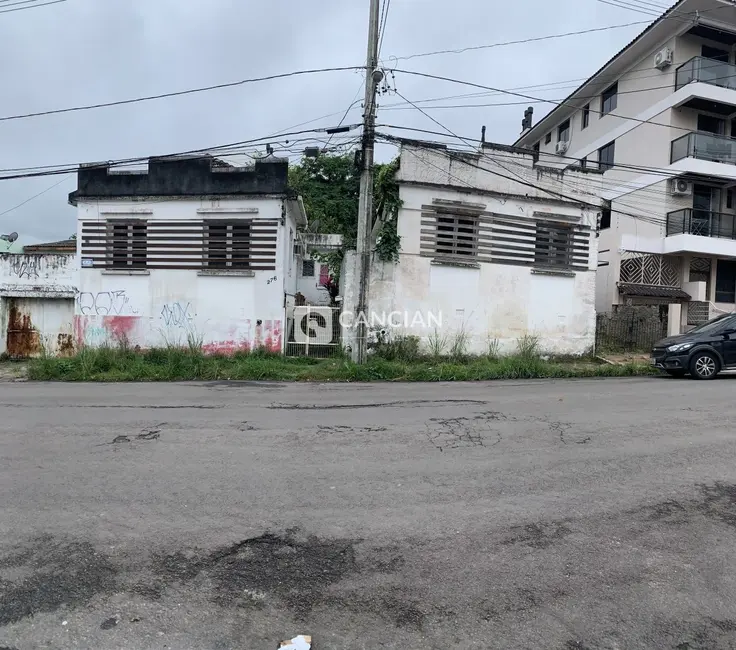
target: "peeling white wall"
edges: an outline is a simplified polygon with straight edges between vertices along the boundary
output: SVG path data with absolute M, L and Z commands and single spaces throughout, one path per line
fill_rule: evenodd
M 78 259 L 75 255 L 66 253 L 39 253 L 35 254 L 0 254 L 0 354 L 10 353 L 16 356 L 38 356 L 44 351 L 50 354 L 63 354 L 72 352 L 73 340 L 73 300 L 78 287 L 79 273 Z
M 595 235 L 597 209 L 582 208 L 572 202 L 555 201 L 543 192 L 448 159 L 443 151 L 413 150 L 406 145 L 401 155 L 400 193 L 403 203 L 398 220 L 398 232 L 402 239 L 399 264 L 383 264 L 373 259 L 368 309 L 373 313 L 407 312 L 415 326 L 395 332 L 422 337 L 424 346 L 435 333 L 435 324 L 430 322 L 430 314 L 441 318 L 441 326 L 436 328 L 440 338 L 446 338 L 448 351 L 454 339 L 463 334 L 468 338 L 467 352 L 478 354 L 487 352 L 490 341 L 497 339 L 503 353 L 514 352 L 519 338 L 528 335 L 538 336 L 542 350 L 557 354 L 583 354 L 593 349 L 595 334 L 595 290 L 597 241 Z M 532 267 L 483 263 L 477 269 L 434 264 L 432 258 L 420 256 L 421 205 L 432 204 L 433 198 L 486 204 L 485 211 L 513 216 L 534 217 L 539 211 L 563 215 L 591 227 L 588 271 L 550 275 Z M 562 177 L 543 173 L 532 167 L 531 155 L 518 155 L 514 173 L 554 191 L 569 194 L 574 193 L 562 181 L 567 178 L 576 186 L 576 193 L 597 193 L 600 176 L 596 174 L 567 173 Z M 487 153 L 475 159 L 479 167 L 498 169 Z M 417 322 L 414 313 L 422 314 L 422 323 Z M 346 292 L 346 309 L 352 295 Z
M 77 286 L 79 268 L 77 256 L 70 254 L 39 253 L 37 254 L 0 254 L 0 291 L 25 291 L 50 292 L 62 290 L 73 292 Z
M 169 345 L 188 345 L 189 341 L 200 343 L 206 353 L 228 353 L 260 347 L 282 352 L 285 323 L 285 306 L 293 302 L 297 279 L 297 265 L 293 255 L 297 229 L 296 218 L 287 206 L 285 222 L 281 224 L 284 202 L 277 197 L 219 199 L 217 207 L 226 212 L 256 207 L 259 211 L 247 218 L 279 221 L 275 271 L 255 271 L 244 273 L 157 269 L 134 271 L 81 268 L 79 290 L 75 307 L 75 335 L 78 343 L 91 346 L 114 345 L 123 338 L 132 346 L 147 348 Z M 138 211 L 147 220 L 201 221 L 203 217 L 197 210 L 212 208 L 210 201 L 194 199 L 162 201 L 115 201 L 80 203 L 78 207 L 79 237 L 81 237 L 81 221 L 105 220 L 104 212 Z M 234 211 L 228 215 L 238 219 Z

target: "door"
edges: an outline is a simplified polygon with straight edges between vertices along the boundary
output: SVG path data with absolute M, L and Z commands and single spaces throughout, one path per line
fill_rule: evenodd
M 67 355 L 73 353 L 72 325 L 74 304 L 74 299 L 43 299 L 18 297 L 7 299 L 8 318 L 6 336 L 7 354 L 14 359 L 37 357 L 45 353 L 52 355 Z
M 690 225 L 690 233 L 694 235 L 709 236 L 711 228 L 710 227 L 713 207 L 718 205 L 715 203 L 714 188 L 696 184 L 693 189 L 693 210 L 692 221 Z

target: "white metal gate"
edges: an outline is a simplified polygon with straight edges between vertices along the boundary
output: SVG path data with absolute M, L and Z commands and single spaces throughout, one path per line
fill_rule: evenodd
M 287 356 L 302 356 L 325 357 L 335 356 L 341 353 L 341 339 L 340 312 L 339 308 L 319 306 L 299 306 L 293 308 L 293 313 L 289 319 L 289 330 L 286 351 Z

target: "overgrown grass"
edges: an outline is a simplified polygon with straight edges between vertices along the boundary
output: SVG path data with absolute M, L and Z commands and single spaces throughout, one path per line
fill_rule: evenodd
M 47 355 L 31 361 L 28 370 L 28 379 L 66 381 L 173 381 L 196 380 L 255 380 L 349 382 L 354 381 L 466 381 L 509 379 L 632 376 L 657 374 L 647 365 L 633 363 L 622 365 L 596 364 L 588 359 L 569 363 L 548 362 L 536 357 L 516 355 L 493 359 L 485 357 L 469 358 L 460 363 L 451 359 L 389 360 L 374 356 L 365 365 L 359 366 L 344 358 L 334 359 L 291 358 L 263 351 L 236 354 L 232 356 L 206 356 L 197 350 L 186 348 L 157 348 L 138 353 L 128 348 L 103 347 L 95 349 L 85 348 L 72 358 L 55 358 Z

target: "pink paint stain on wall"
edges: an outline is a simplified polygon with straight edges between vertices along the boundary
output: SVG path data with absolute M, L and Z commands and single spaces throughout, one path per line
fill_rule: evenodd
M 84 333 L 86 327 L 87 317 L 75 315 L 73 318 L 73 325 L 74 337 L 76 345 L 79 346 L 83 345 L 85 340 Z
M 110 332 L 112 339 L 117 342 L 121 342 L 125 341 L 130 342 L 134 339 L 134 333 L 140 319 L 138 316 L 105 316 L 103 319 L 103 327 Z
M 141 319 L 139 316 L 86 316 L 74 315 L 73 322 L 74 338 L 78 346 L 88 345 L 95 346 L 104 344 L 115 345 L 123 342 L 135 343 L 135 331 Z
M 282 346 L 282 322 L 279 320 L 267 320 L 265 323 L 265 336 L 264 347 L 271 352 L 281 352 Z
M 250 344 L 246 341 L 233 340 L 216 341 L 204 344 L 202 350 L 204 354 L 213 355 L 232 355 L 238 352 L 250 352 Z

